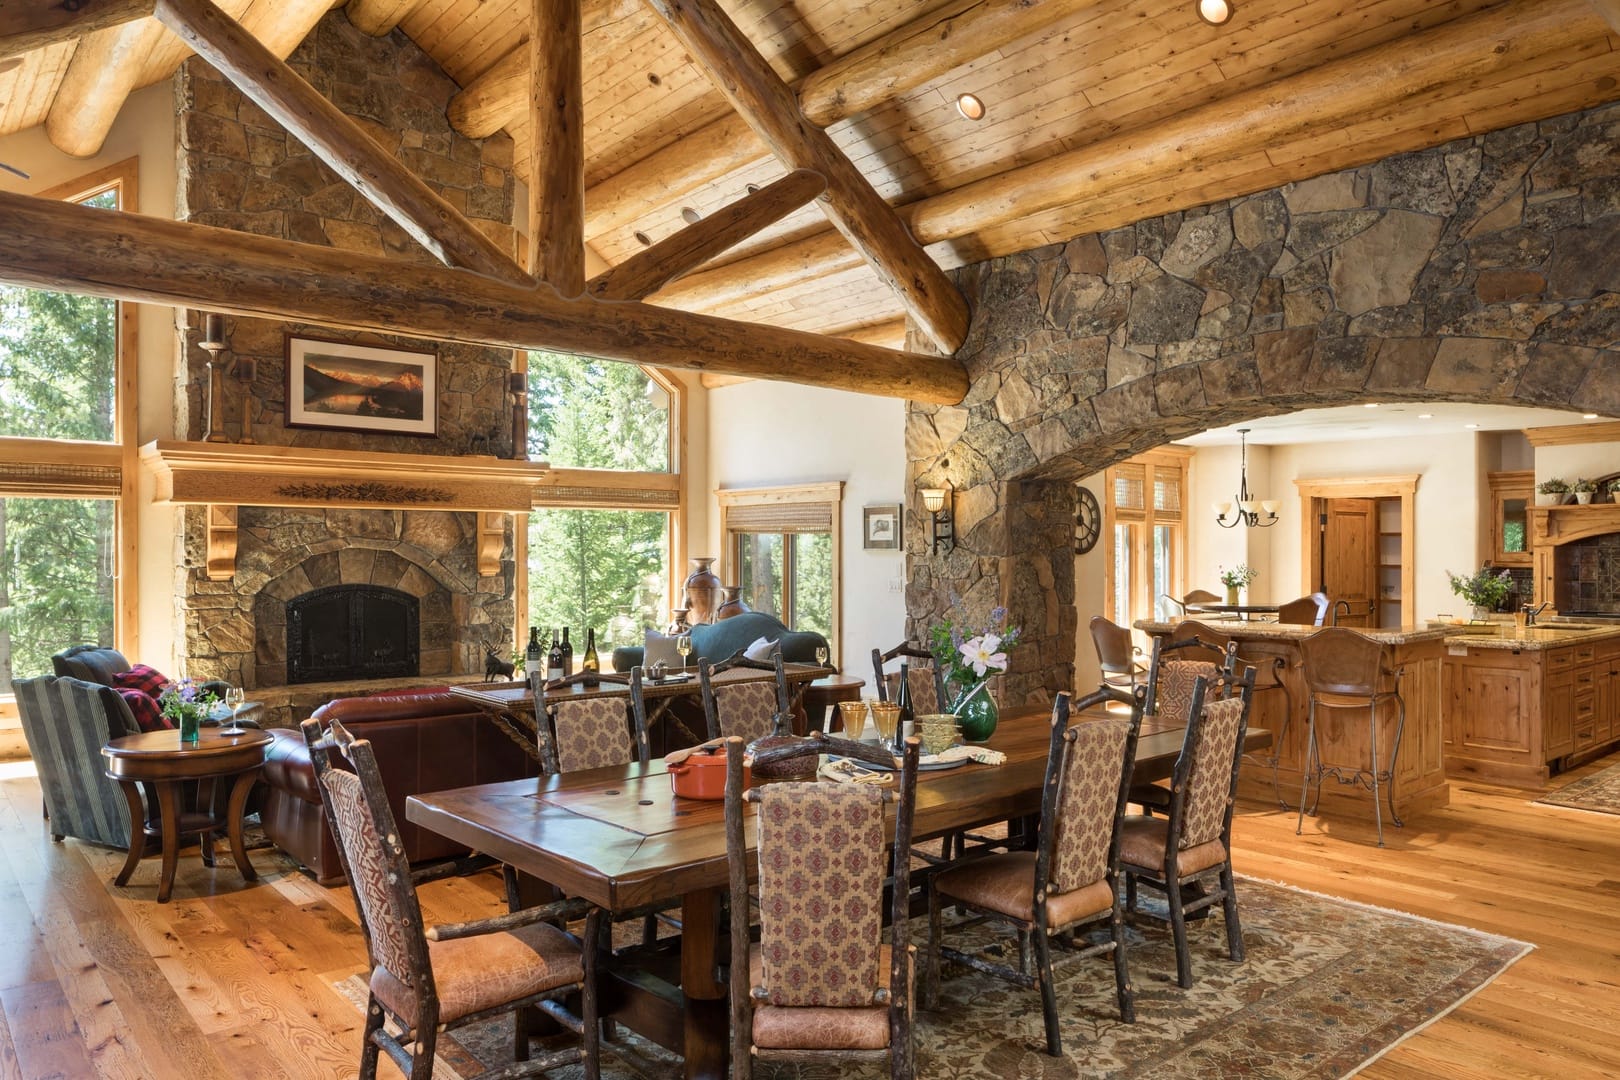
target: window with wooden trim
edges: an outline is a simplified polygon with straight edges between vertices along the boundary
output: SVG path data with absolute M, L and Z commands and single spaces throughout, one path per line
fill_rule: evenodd
M 1185 516 L 1188 451 L 1167 448 L 1142 454 L 1109 468 L 1105 474 L 1104 532 L 1109 571 L 1106 605 L 1107 617 L 1125 626 L 1144 618 L 1164 620 L 1181 612 L 1171 598 L 1179 598 L 1184 590 L 1187 543 Z
M 793 630 L 818 632 L 828 639 L 834 664 L 838 662 L 841 608 L 841 517 L 842 481 L 785 487 L 717 491 L 725 552 L 717 569 L 725 584 L 741 586 L 741 598 L 751 610 L 772 614 Z
M 0 285 L 0 692 L 8 696 L 10 680 L 51 673 L 50 654 L 75 643 L 94 643 L 135 650 L 135 377 L 137 361 L 134 306 L 100 298 Z M 39 195 L 111 210 L 136 210 L 137 160 L 128 160 Z

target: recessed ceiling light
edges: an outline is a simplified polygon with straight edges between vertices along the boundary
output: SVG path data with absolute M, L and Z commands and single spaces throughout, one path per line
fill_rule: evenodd
M 745 186 L 746 193 L 750 195 L 756 194 L 761 190 L 759 185 L 750 183 Z
M 633 233 L 635 239 L 644 246 L 651 246 L 652 241 L 646 233 L 638 230 Z
M 1370 409 L 1375 409 L 1379 407 L 1379 403 L 1374 402 L 1372 403 L 1364 403 L 1363 407 Z
M 1417 416 L 1418 419 L 1431 419 L 1434 415 L 1430 413 L 1422 413 Z
M 963 93 L 956 98 L 956 106 L 959 112 L 964 118 L 974 121 L 982 119 L 986 114 L 986 107 L 982 100 L 970 93 Z
M 21 57 L 14 57 L 0 59 L 0 74 L 5 74 L 15 70 L 20 67 L 23 61 Z
M 688 224 L 697 224 L 701 219 L 701 214 L 693 208 L 689 206 L 681 208 L 680 213 L 681 218 Z
M 1597 419 L 1599 414 L 1595 413 L 1586 413 L 1581 415 L 1583 419 Z
M 1197 0 L 1197 10 L 1200 18 L 1212 25 L 1219 26 L 1229 21 L 1232 15 L 1232 7 L 1228 0 Z
M 1480 425 L 1476 423 L 1467 423 L 1464 425 L 1465 429 L 1477 429 Z

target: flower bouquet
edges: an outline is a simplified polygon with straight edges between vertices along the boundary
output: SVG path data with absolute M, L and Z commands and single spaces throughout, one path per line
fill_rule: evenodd
M 1239 602 L 1239 591 L 1247 586 L 1258 577 L 1258 571 L 1246 564 L 1239 564 L 1233 568 L 1221 570 L 1219 574 L 1220 579 L 1227 591 L 1227 604 L 1235 604 Z
M 1446 571 L 1453 593 L 1461 597 L 1474 608 L 1474 618 L 1484 618 L 1505 599 L 1513 587 L 1512 577 L 1507 568 L 1495 573 L 1488 567 L 1483 567 L 1472 575 L 1462 576 Z
M 959 716 L 964 741 L 981 742 L 991 737 L 998 720 L 998 711 L 988 689 L 990 678 L 1009 669 L 1008 651 L 1017 644 L 1021 633 L 1019 628 L 1006 626 L 1007 610 L 999 606 L 990 613 L 989 623 L 977 628 L 963 625 L 948 617 L 930 629 L 931 650 L 948 686 L 956 690 L 948 711 Z
M 214 693 L 200 690 L 189 677 L 171 683 L 160 692 L 158 702 L 162 714 L 180 730 L 181 743 L 194 743 L 200 740 L 200 727 L 203 720 L 208 718 L 218 699 Z

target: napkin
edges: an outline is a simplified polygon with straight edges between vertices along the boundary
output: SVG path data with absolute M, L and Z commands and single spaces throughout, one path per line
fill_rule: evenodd
M 818 778 L 840 783 L 887 785 L 893 781 L 893 773 L 865 769 L 846 759 L 838 759 L 825 762 L 818 769 Z
M 997 766 L 1004 764 L 1006 757 L 1004 753 L 982 746 L 958 744 L 935 756 L 926 756 L 920 759 L 921 764 L 943 763 L 960 760 L 967 760 L 983 764 Z

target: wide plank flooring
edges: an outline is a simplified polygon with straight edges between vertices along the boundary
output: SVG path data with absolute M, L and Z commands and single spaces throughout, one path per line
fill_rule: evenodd
M 262 881 L 245 886 L 223 858 L 219 870 L 204 869 L 193 851 L 183 856 L 172 904 L 153 903 L 158 865 L 149 858 L 124 890 L 109 885 L 123 856 L 74 841 L 53 845 L 41 819 L 38 783 L 13 765 L 0 768 L 0 1078 L 309 1078 L 354 1076 L 359 1056 L 360 1016 L 331 986 L 364 966 L 363 946 L 347 890 L 326 890 L 293 870 L 273 850 L 252 853 Z M 1371 821 L 1340 815 L 1307 821 L 1303 837 L 1294 836 L 1294 816 L 1255 804 L 1243 805 L 1236 828 L 1235 863 L 1240 873 L 1517 937 L 1538 948 L 1451 1014 L 1396 1048 L 1361 1074 L 1369 1078 L 1620 1078 L 1620 872 L 1620 818 L 1533 805 L 1527 793 L 1454 781 L 1451 806 L 1390 831 L 1386 850 L 1374 847 Z M 428 921 L 457 921 L 502 911 L 498 877 L 487 874 L 432 883 L 420 890 Z M 1559 778 L 1561 784 L 1613 763 L 1609 758 Z M 382 1075 L 398 1075 L 385 1059 Z

